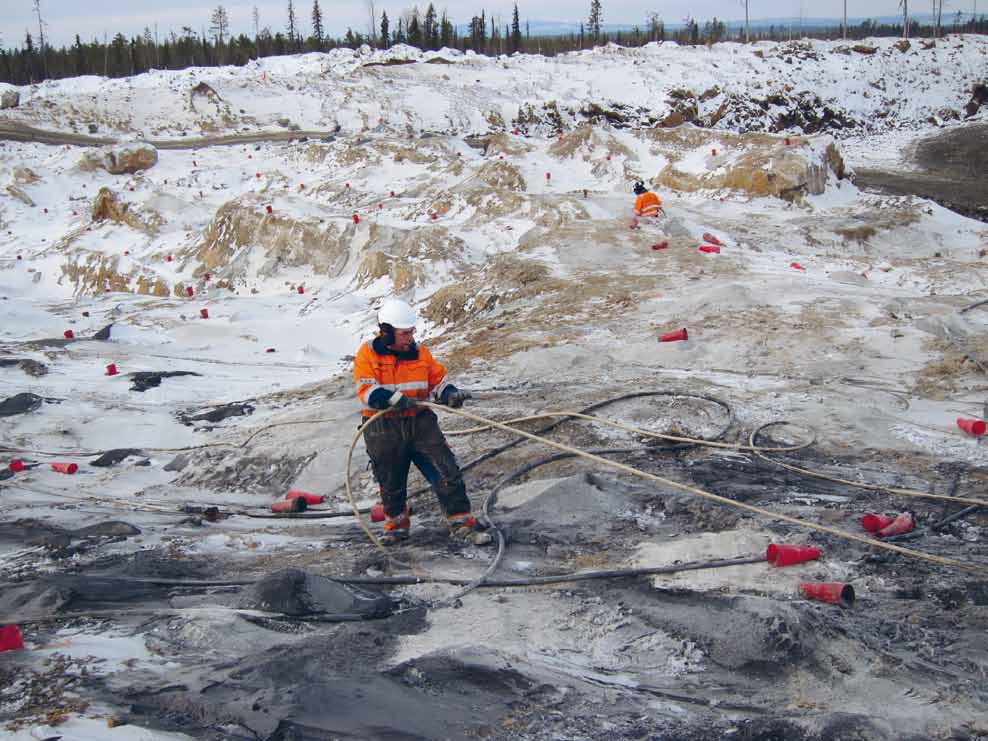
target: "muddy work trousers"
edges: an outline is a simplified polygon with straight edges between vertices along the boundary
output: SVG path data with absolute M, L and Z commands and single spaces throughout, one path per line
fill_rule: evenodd
M 413 458 L 425 458 L 439 475 L 432 484 L 443 512 L 446 516 L 470 512 L 471 508 L 459 466 L 440 429 L 437 417 L 433 411 L 427 409 L 412 417 L 384 417 L 365 427 L 364 440 L 376 480 L 380 486 L 385 514 L 389 517 L 398 517 L 405 511 L 407 496 L 407 478 Z

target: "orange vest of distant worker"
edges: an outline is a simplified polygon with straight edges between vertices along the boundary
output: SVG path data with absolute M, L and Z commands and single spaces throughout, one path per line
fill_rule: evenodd
M 661 201 L 654 193 L 647 191 L 636 198 L 634 209 L 636 215 L 653 217 L 658 215 L 661 209 Z
M 434 401 L 438 399 L 445 387 L 449 385 L 446 368 L 433 357 L 427 348 L 416 344 L 411 351 L 398 355 L 388 352 L 378 352 L 375 345 L 384 350 L 382 338 L 378 336 L 375 340 L 361 344 L 354 363 L 354 379 L 357 385 L 357 394 L 362 404 L 362 413 L 364 417 L 374 416 L 379 410 L 366 406 L 369 396 L 377 387 L 392 391 L 400 391 L 405 395 L 418 401 L 428 400 L 431 394 Z M 422 408 L 387 412 L 386 417 L 415 416 Z

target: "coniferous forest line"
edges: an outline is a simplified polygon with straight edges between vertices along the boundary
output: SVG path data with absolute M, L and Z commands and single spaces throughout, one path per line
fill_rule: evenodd
M 465 26 L 457 26 L 445 11 L 438 13 L 431 2 L 423 13 L 416 6 L 393 19 L 385 13 L 375 14 L 370 0 L 367 29 L 363 32 L 349 28 L 341 38 L 325 34 L 322 8 L 315 0 L 303 25 L 293 0 L 287 0 L 284 30 L 261 27 L 256 6 L 253 15 L 253 35 L 230 33 L 227 10 L 221 4 L 210 12 L 208 26 L 186 27 L 160 35 L 149 27 L 142 34 L 128 38 L 123 33 L 85 41 L 77 34 L 72 45 L 55 48 L 44 41 L 43 31 L 48 24 L 41 14 L 40 3 L 34 0 L 39 33 L 26 32 L 22 45 L 12 49 L 0 48 L 0 81 L 20 85 L 82 75 L 125 77 L 156 69 L 178 70 L 194 66 L 243 65 L 256 58 L 335 49 L 341 47 L 356 49 L 363 45 L 384 49 L 403 43 L 425 50 L 449 48 L 493 56 L 518 52 L 550 56 L 612 42 L 629 47 L 670 40 L 687 46 L 727 41 L 790 40 L 796 38 L 836 39 L 846 35 L 841 27 L 795 29 L 790 25 L 729 28 L 725 22 L 716 18 L 701 22 L 691 18 L 669 31 L 656 12 L 628 31 L 607 32 L 603 27 L 604 13 L 601 0 L 591 0 L 588 20 L 580 24 L 579 32 L 560 35 L 533 35 L 515 5 L 510 22 L 502 26 L 483 10 Z M 952 23 L 923 25 L 910 19 L 907 34 L 901 24 L 879 24 L 869 20 L 847 28 L 846 37 L 851 40 L 880 36 L 938 37 L 944 33 L 988 33 L 988 20 L 984 15 L 974 18 L 957 13 Z

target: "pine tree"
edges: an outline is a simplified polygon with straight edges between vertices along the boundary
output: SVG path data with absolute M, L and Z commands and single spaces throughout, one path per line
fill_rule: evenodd
M 603 18 L 602 13 L 601 0 L 591 0 L 590 13 L 587 25 L 588 30 L 591 34 L 595 43 L 599 42 L 602 22 Z
M 389 35 L 389 20 L 386 11 L 382 11 L 381 26 L 380 25 L 381 43 L 381 48 L 386 49 L 390 48 Z
M 407 44 L 422 49 L 422 40 L 421 29 L 419 20 L 417 6 L 413 11 L 407 27 Z
M 294 50 L 296 45 L 297 31 L 296 18 L 293 4 L 293 0 L 288 0 L 288 25 L 287 29 L 288 33 L 288 38 L 287 42 L 289 50 Z
M 436 17 L 436 13 L 433 5 L 430 1 L 424 19 L 424 40 L 426 47 L 433 50 L 438 48 L 439 38 L 439 31 Z
M 516 52 L 520 50 L 521 46 L 521 33 L 519 15 L 517 3 L 514 4 L 511 29 L 511 51 Z
M 323 47 L 323 42 L 324 32 L 322 15 L 318 0 L 314 0 L 311 15 L 313 34 L 317 42 L 317 48 L 321 51 Z
M 210 20 L 210 31 L 218 46 L 222 46 L 229 27 L 229 20 L 227 12 L 223 6 L 219 5 L 213 11 Z

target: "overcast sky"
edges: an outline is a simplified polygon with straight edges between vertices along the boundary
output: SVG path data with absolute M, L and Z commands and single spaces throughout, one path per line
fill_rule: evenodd
M 40 0 L 48 41 L 57 46 L 71 43 L 76 32 L 85 40 L 121 32 L 129 37 L 141 33 L 145 27 L 158 28 L 159 38 L 186 25 L 197 29 L 208 28 L 211 10 L 221 3 L 228 11 L 232 33 L 253 35 L 251 15 L 253 6 L 258 6 L 261 26 L 276 32 L 286 27 L 287 1 L 206 3 L 188 0 Z M 745 17 L 741 0 L 602 0 L 604 23 L 642 23 L 651 12 L 657 12 L 668 24 L 680 22 L 689 15 L 701 21 L 716 17 L 726 21 Z M 806 17 L 838 17 L 842 14 L 843 0 L 750 0 L 751 18 L 798 16 L 801 10 Z M 0 42 L 6 48 L 22 46 L 26 29 L 37 38 L 37 22 L 33 10 L 34 0 L 0 0 Z M 366 33 L 368 26 L 367 0 L 320 0 L 325 29 L 331 36 L 341 36 L 349 27 Z M 578 22 L 587 18 L 590 0 L 522 0 L 518 3 L 521 19 Z M 483 9 L 499 18 L 502 26 L 510 22 L 513 0 L 457 0 L 453 2 L 435 2 L 438 11 L 446 8 L 453 23 L 464 24 Z M 852 17 L 868 17 L 898 14 L 898 0 L 848 0 L 848 14 Z M 312 0 L 295 0 L 296 14 L 305 34 L 310 32 Z M 394 19 L 414 3 L 375 0 L 378 16 L 383 9 Z M 970 13 L 973 0 L 948 0 L 944 5 L 945 15 L 961 10 Z M 916 13 L 929 13 L 931 3 L 915 0 L 911 5 Z M 429 3 L 418 3 L 423 10 Z M 988 0 L 981 2 L 988 9 Z

